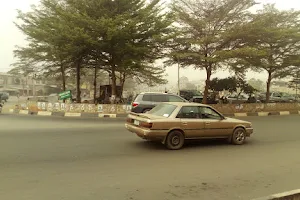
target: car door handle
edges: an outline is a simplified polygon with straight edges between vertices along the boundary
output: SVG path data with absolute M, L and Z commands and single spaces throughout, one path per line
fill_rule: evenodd
M 210 123 L 209 122 L 205 122 L 205 125 L 210 125 Z
M 181 124 L 186 126 L 188 123 L 186 122 L 181 122 L 183 123 Z

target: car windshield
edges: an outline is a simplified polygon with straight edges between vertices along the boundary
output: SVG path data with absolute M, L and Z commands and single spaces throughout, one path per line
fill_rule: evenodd
M 158 116 L 166 117 L 166 118 L 170 116 L 174 111 L 177 107 L 177 106 L 170 104 L 163 103 L 158 105 L 148 112 L 150 114 Z

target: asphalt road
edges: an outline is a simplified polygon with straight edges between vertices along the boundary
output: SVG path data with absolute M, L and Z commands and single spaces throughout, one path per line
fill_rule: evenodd
M 80 119 L 28 116 L 0 115 L 0 200 L 7 200 L 170 200 L 181 200 L 248 199 L 300 188 L 300 126 L 299 122 L 300 116 L 282 116 L 243 118 L 251 121 L 256 129 L 252 138 L 243 146 L 233 146 L 220 141 L 195 142 L 187 145 L 180 151 L 168 151 L 161 145 L 143 141 L 125 130 L 123 122 L 119 120 Z

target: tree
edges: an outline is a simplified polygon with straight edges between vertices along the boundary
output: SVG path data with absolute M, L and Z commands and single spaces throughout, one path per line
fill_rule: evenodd
M 238 82 L 236 78 L 232 77 L 228 77 L 228 78 L 221 79 L 217 78 L 212 79 L 210 83 L 210 87 L 209 88 L 214 91 L 219 92 L 225 90 L 231 92 L 237 91 L 236 90 L 238 86 Z
M 94 68 L 94 86 L 97 86 L 96 77 L 99 70 L 103 70 L 109 73 L 112 81 L 112 96 L 116 95 L 116 83 L 118 76 L 123 84 L 128 77 L 136 76 L 145 78 L 150 76 L 157 81 L 164 81 L 162 78 L 162 70 L 150 65 L 155 60 L 163 56 L 164 43 L 169 39 L 169 34 L 172 29 L 169 28 L 172 22 L 172 15 L 168 12 L 162 12 L 163 7 L 160 0 L 155 0 L 148 2 L 141 0 L 92 0 L 88 1 L 82 0 L 42 0 L 40 7 L 34 7 L 32 12 L 24 13 L 20 12 L 18 17 L 22 22 L 16 26 L 26 35 L 29 42 L 28 46 L 24 48 L 20 48 L 14 53 L 22 60 L 35 64 L 37 70 L 49 73 L 56 73 L 60 70 L 63 81 L 63 85 L 66 85 L 64 80 L 67 69 L 71 73 L 75 72 L 77 95 L 77 101 L 80 102 L 80 91 L 82 68 Z
M 300 84 L 300 78 L 296 78 L 292 79 L 289 83 L 289 87 L 295 90 L 296 94 L 296 100 L 298 97 L 298 92 Z
M 225 90 L 231 92 L 236 92 L 240 93 L 237 95 L 238 98 L 241 93 L 252 94 L 257 91 L 257 90 L 250 85 L 246 83 L 246 81 L 239 79 L 235 77 L 226 77 L 228 78 L 220 79 L 216 78 L 212 79 L 210 86 L 210 89 L 216 92 L 219 92 Z M 238 90 L 239 88 L 239 92 Z
M 299 55 L 300 35 L 299 29 L 300 27 L 299 20 L 300 12 L 291 10 L 289 11 L 280 11 L 276 9 L 274 5 L 266 5 L 263 10 L 258 11 L 258 13 L 253 16 L 253 20 L 243 28 L 248 32 L 244 39 L 245 44 L 243 48 L 239 49 L 239 52 L 232 51 L 230 53 L 243 59 L 241 63 L 255 71 L 265 71 L 268 73 L 266 98 L 266 102 L 268 102 L 270 97 L 270 88 L 273 79 L 280 78 L 287 76 L 295 58 Z
M 149 3 L 143 0 L 117 0 L 113 1 L 101 0 L 83 1 L 78 10 L 84 10 L 93 22 L 90 29 L 95 30 L 94 40 L 100 39 L 101 42 L 95 44 L 95 49 L 100 49 L 101 53 L 105 62 L 102 68 L 110 74 L 112 81 L 112 95 L 116 95 L 116 82 L 118 75 L 123 86 L 127 78 L 137 77 L 143 79 L 145 79 L 140 77 L 150 77 L 154 79 L 154 75 L 162 76 L 161 70 L 149 64 L 163 56 L 164 44 L 169 38 L 170 26 L 172 22 L 172 15 L 168 12 L 161 12 L 164 8 L 159 0 L 154 0 Z
M 240 27 L 245 23 L 247 18 L 248 18 L 247 9 L 254 5 L 254 1 L 250 0 L 176 0 L 172 7 L 176 14 L 179 25 L 177 27 L 180 31 L 175 39 L 170 56 L 174 62 L 177 61 L 186 66 L 193 66 L 198 69 L 204 69 L 206 72 L 206 81 L 203 102 L 207 102 L 208 91 L 212 74 L 225 65 L 226 58 L 221 53 L 226 50 L 231 50 L 237 48 L 240 42 L 237 37 L 241 31 Z
M 65 64 L 66 64 L 76 71 L 77 99 L 80 103 L 80 72 L 83 60 L 87 54 L 92 41 L 88 34 L 86 34 L 86 30 L 80 25 L 86 19 L 78 13 L 74 8 L 63 1 L 55 0 L 42 0 L 40 7 L 33 7 L 33 12 L 23 13 L 20 10 L 18 17 L 22 22 L 16 25 L 27 37 L 29 44 L 26 48 L 20 48 L 15 51 L 15 55 L 21 59 L 29 62 L 35 64 L 35 71 L 39 70 L 48 73 L 60 71 L 62 75 L 63 88 L 65 89 Z

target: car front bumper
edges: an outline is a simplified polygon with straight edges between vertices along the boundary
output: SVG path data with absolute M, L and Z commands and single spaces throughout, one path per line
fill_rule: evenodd
M 253 135 L 254 129 L 253 128 L 246 128 L 246 135 L 249 137 L 252 133 Z

